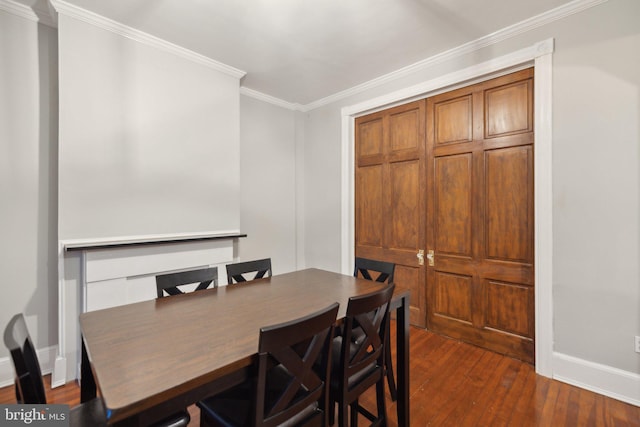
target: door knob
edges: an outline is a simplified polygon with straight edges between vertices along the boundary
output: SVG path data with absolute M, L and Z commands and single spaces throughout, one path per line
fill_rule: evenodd
M 422 249 L 420 249 L 416 255 L 417 256 L 419 265 L 424 265 L 424 250 Z
M 434 250 L 429 250 L 427 254 L 428 264 L 430 266 L 434 266 Z

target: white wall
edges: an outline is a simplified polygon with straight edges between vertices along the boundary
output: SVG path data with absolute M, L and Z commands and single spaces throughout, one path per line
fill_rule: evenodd
M 305 196 L 304 224 L 305 242 L 305 258 L 307 266 L 340 272 L 341 252 L 341 154 L 341 118 L 340 109 L 344 104 L 340 104 L 317 109 L 308 113 L 305 128 L 305 147 L 303 168 L 305 172 L 305 187 L 303 192 Z
M 240 139 L 240 206 L 241 230 L 248 236 L 239 240 L 237 257 L 244 261 L 271 257 L 274 275 L 295 270 L 297 266 L 296 255 L 297 242 L 296 225 L 296 115 L 293 111 L 246 96 L 241 96 L 240 105 L 241 118 Z
M 60 70 L 59 232 L 61 240 L 184 233 L 239 231 L 239 78 L 219 71 L 157 47 L 127 37 L 128 33 L 112 31 L 61 13 L 58 19 Z
M 553 263 L 554 353 L 574 357 L 584 367 L 593 362 L 604 374 L 628 378 L 631 385 L 631 399 L 640 402 L 640 355 L 633 351 L 633 337 L 640 334 L 640 277 L 638 266 L 640 255 L 640 177 L 640 136 L 640 3 L 635 0 L 611 0 L 603 4 L 511 37 L 478 50 L 435 63 L 429 67 L 310 111 L 305 136 L 305 194 L 314 196 L 305 199 L 306 264 L 340 271 L 341 238 L 340 217 L 341 108 L 353 105 L 452 73 L 463 68 L 502 56 L 550 38 L 555 38 L 555 52 L 553 56 L 553 237 L 554 250 Z
M 640 374 L 640 354 L 633 352 L 633 335 L 640 335 L 640 22 L 640 2 L 615 0 L 567 22 L 572 30 L 566 29 L 557 44 L 558 50 L 554 63 L 554 308 L 556 351 Z
M 201 60 L 199 56 L 117 23 L 98 19 L 83 11 L 60 5 L 58 18 L 60 103 L 59 122 L 59 156 L 58 235 L 61 247 L 71 241 L 140 240 L 151 238 L 223 233 L 240 232 L 240 119 L 239 70 L 227 70 L 222 64 Z M 85 288 L 77 257 L 62 250 L 60 256 L 66 258 L 59 265 L 59 346 L 51 384 L 57 385 L 76 377 L 78 350 L 77 316 L 83 309 L 78 287 Z M 109 283 L 93 284 L 89 293 L 99 288 L 102 295 L 126 291 L 131 296 L 127 301 L 153 296 L 152 286 L 145 291 L 136 287 L 153 285 L 152 275 L 162 270 L 145 270 L 146 280 L 123 286 L 122 277 L 113 277 Z M 180 254 L 188 267 L 201 265 L 189 251 Z M 232 260 L 231 256 L 210 260 L 210 264 L 223 264 Z M 173 252 L 177 247 L 155 246 L 158 251 Z
M 43 349 L 57 344 L 56 312 L 57 282 L 56 257 L 57 235 L 57 177 L 57 111 L 57 40 L 55 30 L 28 19 L 0 10 L 0 269 L 1 275 L 0 324 L 3 329 L 13 314 L 24 312 L 36 348 Z M 0 348 L 0 359 L 9 356 L 3 344 Z

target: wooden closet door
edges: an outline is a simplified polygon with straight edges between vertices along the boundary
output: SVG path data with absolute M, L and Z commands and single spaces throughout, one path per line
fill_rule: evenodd
M 411 294 L 410 320 L 412 324 L 424 327 L 426 323 L 425 280 L 425 269 L 419 262 L 417 252 L 425 246 L 425 177 L 424 172 L 425 140 L 425 100 L 415 102 L 355 119 L 355 256 L 396 263 L 395 282 L 398 291 L 409 289 Z
M 533 363 L 534 359 L 534 309 L 533 124 L 533 69 L 529 69 L 427 99 L 427 249 L 434 250 L 434 266 L 427 266 L 427 325 L 428 329 Z

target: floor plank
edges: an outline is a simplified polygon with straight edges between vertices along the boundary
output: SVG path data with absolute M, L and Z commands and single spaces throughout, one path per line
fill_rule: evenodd
M 411 374 L 410 387 L 411 426 L 584 426 L 588 427 L 611 426 L 640 427 L 640 407 L 635 406 L 560 382 L 536 375 L 531 365 L 419 329 L 412 327 L 410 343 Z M 51 403 L 65 403 L 73 406 L 79 404 L 79 387 L 75 381 L 51 390 L 48 374 L 45 379 L 47 397 Z M 13 387 L 0 388 L 0 403 L 15 403 Z M 387 392 L 387 409 L 390 427 L 398 427 L 395 415 L 396 404 L 390 400 Z M 361 400 L 361 404 L 374 410 L 375 396 L 372 389 Z M 192 417 L 191 427 L 199 425 L 199 410 L 192 405 L 189 409 Z M 368 425 L 363 417 L 359 425 Z

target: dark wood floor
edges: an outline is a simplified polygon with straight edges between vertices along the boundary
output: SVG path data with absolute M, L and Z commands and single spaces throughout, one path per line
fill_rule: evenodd
M 640 426 L 640 408 L 547 378 L 536 375 L 531 365 L 412 327 L 411 334 L 411 355 L 410 402 L 412 426 L 628 426 Z M 75 382 L 51 390 L 49 386 L 50 378 L 46 375 L 47 395 L 50 403 L 66 403 L 73 406 L 79 403 L 79 388 Z M 15 403 L 13 387 L 0 388 L 0 403 Z M 390 417 L 390 426 L 397 426 L 395 415 L 396 406 L 388 399 L 387 411 Z M 194 406 L 189 408 L 193 419 L 190 425 L 196 426 L 200 423 L 198 409 Z M 363 398 L 363 404 L 369 406 L 374 397 L 372 393 Z M 367 425 L 364 418 L 360 425 Z

